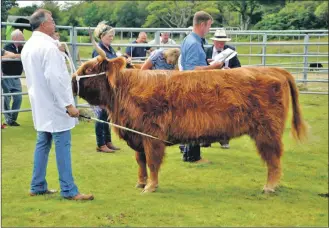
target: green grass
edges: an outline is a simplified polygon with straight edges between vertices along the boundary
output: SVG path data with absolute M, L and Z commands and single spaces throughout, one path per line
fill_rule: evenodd
M 253 142 L 246 136 L 231 140 L 231 150 L 221 150 L 218 143 L 209 148 L 202 148 L 202 155 L 214 163 L 207 166 L 183 163 L 177 146 L 167 147 L 165 160 L 160 173 L 160 185 L 156 193 L 148 194 L 140 194 L 140 190 L 133 188 L 137 180 L 137 165 L 134 159 L 134 151 L 113 135 L 114 144 L 123 148 L 115 154 L 103 154 L 95 152 L 94 123 L 81 122 L 72 132 L 72 157 L 74 178 L 81 192 L 95 194 L 95 200 L 91 202 L 75 202 L 62 199 L 60 195 L 29 197 L 28 193 L 31 176 L 36 135 L 31 118 L 31 112 L 20 113 L 18 121 L 22 127 L 9 127 L 1 131 L 2 139 L 2 226 L 52 227 L 99 226 L 244 226 L 328 226 L 328 198 L 321 198 L 318 193 L 328 193 L 328 96 L 308 95 L 301 95 L 301 105 L 304 116 L 311 128 L 308 142 L 301 144 L 295 144 L 289 135 L 290 119 L 283 137 L 285 148 L 282 162 L 284 174 L 281 181 L 281 186 L 276 193 L 269 195 L 262 194 L 261 190 L 266 180 L 266 167 L 258 156 Z M 49 188 L 59 188 L 54 148 L 50 154 L 47 176 Z M 28 100 L 24 95 L 23 109 L 29 107 Z

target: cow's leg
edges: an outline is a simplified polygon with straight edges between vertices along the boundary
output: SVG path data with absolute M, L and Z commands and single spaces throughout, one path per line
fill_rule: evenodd
M 259 152 L 262 158 L 266 163 L 267 164 L 268 172 L 267 182 L 263 190 L 266 193 L 270 193 L 275 191 L 275 187 L 278 185 L 281 175 L 281 165 L 280 160 L 282 153 L 283 148 L 282 144 L 281 139 L 277 139 L 273 138 L 265 141 L 263 140 L 256 140 L 256 144 Z
M 149 176 L 148 182 L 143 191 L 143 193 L 152 192 L 154 192 L 158 186 L 158 173 L 163 159 L 165 147 L 165 145 L 160 141 L 146 139 L 143 143 L 146 157 L 146 161 L 150 171 L 150 178 Z
M 147 176 L 146 161 L 146 157 L 144 152 L 137 152 L 136 150 L 135 155 L 135 157 L 137 162 L 139 166 L 138 171 L 138 181 L 136 187 L 139 188 L 144 188 L 146 186 L 147 182 Z

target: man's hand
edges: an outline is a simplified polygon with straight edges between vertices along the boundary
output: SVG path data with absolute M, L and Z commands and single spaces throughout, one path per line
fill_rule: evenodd
M 212 59 L 207 59 L 207 62 L 210 63 L 214 60 Z
M 132 59 L 129 55 L 126 59 L 127 64 L 131 64 L 132 60 Z
M 65 52 L 65 45 L 62 43 L 60 43 L 60 45 L 58 47 L 60 51 Z
M 214 69 L 221 69 L 223 67 L 224 63 L 225 62 L 217 62 L 212 65 L 213 67 L 214 65 Z
M 75 107 L 72 105 L 68 105 L 70 106 L 66 106 L 67 111 L 70 117 L 79 117 L 79 110 Z

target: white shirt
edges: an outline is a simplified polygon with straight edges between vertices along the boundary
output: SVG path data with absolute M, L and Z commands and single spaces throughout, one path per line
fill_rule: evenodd
M 214 58 L 218 53 L 218 51 L 224 51 L 222 50 L 218 50 L 214 47 L 216 46 L 213 46 L 212 59 L 214 59 Z
M 175 41 L 169 38 L 167 43 L 165 43 L 163 42 L 161 36 L 160 38 L 160 45 L 174 45 L 177 43 Z M 153 40 L 148 43 L 149 44 L 156 44 L 155 39 Z M 163 47 L 162 49 L 164 49 Z
M 213 47 L 212 58 L 213 60 L 218 53 L 220 50 L 220 52 L 224 50 L 223 49 L 219 50 L 216 49 L 214 45 Z M 229 61 L 225 61 L 224 63 L 224 67 L 228 67 Z
M 34 126 L 37 131 L 54 132 L 59 132 L 72 129 L 76 123 L 76 119 L 69 116 L 66 112 L 66 108 L 65 107 L 71 104 L 74 105 L 73 95 L 71 85 L 71 77 L 68 72 L 64 56 L 58 48 L 55 40 L 44 33 L 38 31 L 34 31 L 30 39 L 25 44 L 21 54 L 21 58 L 26 77 L 26 80 L 32 111 Z

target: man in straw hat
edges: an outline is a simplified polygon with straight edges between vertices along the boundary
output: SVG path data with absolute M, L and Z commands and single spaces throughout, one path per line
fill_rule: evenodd
M 220 29 L 215 31 L 214 37 L 213 37 L 209 39 L 213 40 L 214 45 L 212 47 L 208 48 L 206 48 L 206 55 L 209 63 L 210 62 L 214 59 L 214 57 L 222 51 L 228 48 L 235 50 L 234 46 L 226 45 L 226 42 L 231 40 L 231 39 L 227 37 L 226 32 L 224 29 Z M 237 55 L 231 59 L 227 62 L 225 62 L 225 68 L 234 68 L 241 67 L 241 65 Z

